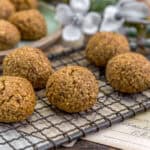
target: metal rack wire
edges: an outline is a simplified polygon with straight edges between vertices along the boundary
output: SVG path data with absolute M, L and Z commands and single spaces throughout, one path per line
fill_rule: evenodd
M 23 122 L 19 123 L 9 124 L 0 123 L 0 150 L 13 150 L 24 149 L 22 150 L 42 149 L 55 148 L 63 144 L 87 135 L 87 134 L 98 131 L 104 128 L 108 128 L 114 124 L 122 121 L 128 118 L 136 115 L 137 113 L 145 111 L 150 108 L 150 91 L 146 91 L 142 93 L 129 95 L 120 93 L 115 91 L 111 87 L 105 80 L 104 74 L 105 70 L 102 68 L 98 68 L 92 65 L 85 59 L 85 55 L 83 49 L 69 51 L 59 54 L 49 56 L 53 64 L 53 68 L 56 70 L 63 66 L 70 65 L 78 65 L 88 67 L 95 75 L 99 81 L 99 91 L 98 100 L 95 106 L 87 111 L 79 113 L 71 114 L 66 113 L 59 110 L 50 104 L 45 96 L 45 90 L 37 92 L 37 103 L 34 114 L 28 119 Z

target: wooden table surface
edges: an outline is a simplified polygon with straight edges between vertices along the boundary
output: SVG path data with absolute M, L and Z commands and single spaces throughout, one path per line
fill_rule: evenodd
M 83 140 L 79 140 L 74 146 L 69 148 L 61 147 L 56 150 L 120 150 L 118 149 L 107 146 L 99 144 L 98 144 L 91 142 Z

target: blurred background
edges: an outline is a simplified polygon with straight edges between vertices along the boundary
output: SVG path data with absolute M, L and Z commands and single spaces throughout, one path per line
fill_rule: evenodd
M 127 36 L 131 46 L 134 51 L 139 51 L 146 55 L 150 54 L 149 46 L 150 48 L 150 1 L 148 0 L 91 0 L 81 0 L 83 1 L 77 0 L 45 0 L 45 2 L 54 6 L 55 6 L 56 18 L 62 26 L 62 38 L 63 44 L 68 46 L 72 45 L 74 47 L 79 47 L 92 35 L 99 31 L 107 31 L 118 32 Z

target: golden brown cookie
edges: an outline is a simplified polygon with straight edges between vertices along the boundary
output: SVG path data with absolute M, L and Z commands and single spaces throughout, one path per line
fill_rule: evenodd
M 98 88 L 98 83 L 93 74 L 87 69 L 83 67 L 75 66 L 67 66 L 57 71 L 49 77 L 46 88 L 47 97 L 51 104 L 57 107 L 61 110 L 71 113 L 80 112 L 80 111 L 84 111 L 92 107 L 96 102 L 99 89 Z
M 35 95 L 33 88 L 30 82 L 27 80 L 23 78 L 18 77 L 2 76 L 0 78 L 0 122 L 4 122 L 7 123 L 12 122 L 16 122 L 24 120 L 28 117 L 33 113 L 36 102 Z
M 6 56 L 3 62 L 3 74 L 5 75 L 14 76 L 18 76 L 23 77 L 29 80 L 32 84 L 34 88 L 39 89 L 44 88 L 48 79 L 48 78 L 52 73 L 51 63 L 41 50 L 35 48 L 27 47 L 23 47 L 15 50 Z
M 86 53 L 87 59 L 93 63 L 97 66 L 106 66 L 107 62 L 114 56 L 118 54 L 119 54 L 131 51 L 127 40 L 123 35 L 117 33 L 109 32 L 99 32 L 95 34 L 89 41 L 86 48 Z
M 18 29 L 12 24 L 7 21 L 3 20 L 0 20 L 0 50 L 4 50 L 6 49 L 13 48 L 20 40 L 20 33 Z
M 17 26 L 18 30 L 19 29 L 21 33 L 21 38 L 24 40 L 37 40 L 45 36 L 46 36 L 47 32 L 47 27 L 45 19 L 42 15 L 38 10 L 34 10 L 34 9 L 32 10 L 28 10 L 17 12 L 12 15 L 9 20 L 10 20 L 10 22 Z
M 150 86 L 150 64 L 148 60 L 143 56 L 141 54 L 133 53 L 124 53 L 126 54 L 121 54 L 112 58 L 108 63 L 106 69 L 106 77 L 111 86 L 115 89 L 122 92 L 127 93 L 134 93 L 141 92 L 149 88 Z
M 24 10 L 32 9 L 36 9 L 38 6 L 38 1 L 36 0 L 10 0 L 14 5 L 17 11 Z
M 15 12 L 15 8 L 13 4 L 8 0 L 0 0 L 0 19 L 7 19 Z

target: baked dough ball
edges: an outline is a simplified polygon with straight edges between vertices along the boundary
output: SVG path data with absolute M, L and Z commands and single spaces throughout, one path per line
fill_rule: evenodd
M 12 15 L 9 20 L 10 20 L 10 22 L 17 26 L 21 33 L 21 38 L 24 40 L 37 40 L 45 36 L 46 36 L 47 32 L 47 27 L 45 19 L 42 15 L 38 10 L 27 10 L 23 11 L 17 12 Z
M 7 19 L 15 12 L 15 8 L 13 4 L 8 0 L 0 0 L 0 19 Z
M 6 49 L 13 48 L 20 40 L 20 33 L 18 29 L 12 24 L 7 21 L 3 20 L 0 20 L 0 50 L 4 50 Z
M 36 0 L 10 0 L 14 5 L 17 11 L 24 10 L 32 9 L 36 9 L 38 6 L 38 1 Z
M 34 88 L 39 89 L 44 88 L 48 79 L 48 78 L 52 73 L 51 63 L 41 50 L 35 48 L 27 47 L 23 47 L 15 50 L 9 54 L 4 58 L 3 65 L 3 74 L 5 75 L 14 76 L 18 76 L 23 77 L 29 80 L 32 84 Z
M 109 32 L 99 32 L 95 34 L 89 41 L 86 48 L 86 53 L 87 59 L 93 63 L 97 66 L 106 66 L 106 65 L 108 61 L 109 60 L 116 55 L 123 53 L 129 52 L 130 50 L 130 48 L 127 39 L 122 35 L 117 33 Z
M 67 66 L 57 71 L 49 77 L 46 88 L 46 92 L 48 99 L 52 105 L 56 106 L 57 107 L 61 110 L 71 113 L 79 112 L 82 111 L 87 110 L 87 109 L 92 107 L 96 102 L 98 93 L 98 83 L 93 74 L 87 69 L 82 67 L 76 66 Z
M 150 86 L 150 64 L 148 60 L 143 56 L 141 54 L 133 53 L 127 53 L 125 54 L 121 54 L 111 59 L 108 63 L 106 69 L 106 77 L 111 86 L 115 89 L 122 92 L 127 93 L 134 93 L 141 92 L 149 88 Z
M 28 117 L 33 113 L 36 102 L 35 98 L 35 94 L 31 84 L 29 81 L 23 78 L 18 77 L 2 76 L 0 78 L 0 122 L 8 123 L 11 122 L 16 122 L 24 120 Z

